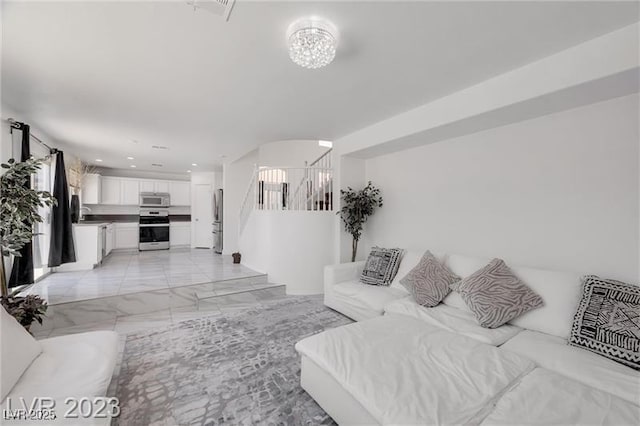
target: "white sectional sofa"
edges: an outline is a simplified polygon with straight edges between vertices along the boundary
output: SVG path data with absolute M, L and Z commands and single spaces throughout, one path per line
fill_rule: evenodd
M 116 364 L 118 341 L 118 334 L 112 331 L 100 331 L 56 337 L 37 341 L 12 317 L 0 306 L 1 352 L 0 362 L 1 380 L 0 389 L 3 410 L 7 409 L 10 403 L 12 410 L 23 409 L 22 400 L 29 406 L 36 401 L 35 408 L 39 408 L 38 401 L 48 405 L 52 399 L 55 405 L 55 419 L 46 421 L 37 419 L 25 420 L 0 419 L 0 424 L 33 425 L 40 424 L 110 425 L 111 418 L 93 416 L 73 418 L 65 418 L 65 413 L 72 407 L 66 398 L 88 398 L 89 403 L 95 403 L 94 411 L 101 406 L 102 402 L 96 402 L 96 398 L 105 397 Z M 72 414 L 80 414 L 76 409 Z M 86 402 L 83 409 L 88 410 Z
M 357 281 L 364 262 L 328 266 L 325 270 L 325 304 L 359 322 L 323 332 L 300 341 L 296 346 L 302 361 L 301 385 L 335 421 L 341 424 L 607 424 L 615 425 L 640 424 L 640 372 L 594 353 L 567 345 L 573 317 L 582 293 L 580 274 L 543 270 L 509 265 L 514 273 L 543 298 L 545 306 L 527 313 L 496 329 L 489 329 L 479 326 L 461 298 L 453 292 L 439 305 L 431 309 L 419 306 L 398 281 L 417 264 L 424 252 L 405 252 L 397 275 L 389 288 L 364 285 Z M 458 276 L 465 277 L 484 266 L 490 260 L 452 254 L 437 256 Z

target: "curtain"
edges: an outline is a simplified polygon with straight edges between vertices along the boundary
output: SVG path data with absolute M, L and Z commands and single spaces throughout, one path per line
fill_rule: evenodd
M 33 252 L 32 242 L 28 242 L 20 251 L 21 257 L 15 256 L 12 269 L 8 285 L 9 288 L 34 283 Z M 18 128 L 22 131 L 21 152 L 21 161 L 23 162 L 27 160 L 31 157 L 30 150 L 30 126 L 23 123 L 17 123 L 21 126 Z M 32 182 L 28 181 L 24 185 L 29 188 Z
M 56 165 L 53 191 L 53 195 L 57 201 L 57 205 L 52 207 L 51 216 L 51 239 L 48 266 L 53 267 L 66 263 L 75 262 L 76 260 L 73 238 L 68 186 L 67 181 L 63 153 L 62 151 L 57 151 L 56 156 Z

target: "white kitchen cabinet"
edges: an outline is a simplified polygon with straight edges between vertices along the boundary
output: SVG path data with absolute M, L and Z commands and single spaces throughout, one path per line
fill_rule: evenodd
M 139 181 L 132 179 L 121 179 L 121 200 L 120 204 L 125 205 L 139 205 L 139 195 L 140 191 L 139 186 Z
M 114 205 L 121 204 L 121 179 L 116 177 L 111 177 L 103 176 L 101 179 L 101 204 L 109 204 Z
M 191 241 L 191 222 L 170 222 L 170 247 L 179 246 L 189 246 Z
M 91 270 L 102 261 L 102 239 L 101 228 L 103 224 L 72 224 L 74 245 L 76 254 L 76 261 L 64 264 L 54 268 L 56 272 L 78 271 L 85 270 Z
M 156 192 L 155 189 L 155 182 L 151 180 L 140 180 L 139 183 L 139 188 L 140 192 Z
M 155 191 L 153 192 L 164 193 L 169 193 L 170 191 L 170 182 L 168 181 L 156 181 L 155 184 Z
M 171 199 L 171 206 L 191 206 L 190 193 L 190 182 L 175 181 L 171 181 L 169 187 L 169 191 Z
M 138 246 L 139 235 L 138 228 L 138 223 L 114 223 L 115 236 L 115 240 L 114 249 L 120 249 L 137 248 Z
M 83 204 L 97 204 L 101 203 L 101 176 L 98 174 L 88 174 L 83 177 L 82 182 L 81 196 Z
M 114 248 L 115 244 L 115 234 L 114 225 L 109 223 L 106 227 L 106 255 L 109 255 Z

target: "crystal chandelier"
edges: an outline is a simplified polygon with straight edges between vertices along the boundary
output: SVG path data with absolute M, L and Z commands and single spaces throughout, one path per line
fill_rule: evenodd
M 303 67 L 313 69 L 319 68 L 327 65 L 332 62 L 336 54 L 337 38 L 337 30 L 331 23 L 317 18 L 306 18 L 294 22 L 288 29 L 287 34 L 290 58 L 295 63 Z

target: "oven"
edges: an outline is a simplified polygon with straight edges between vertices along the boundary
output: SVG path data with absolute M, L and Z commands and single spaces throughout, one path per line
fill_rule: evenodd
M 170 193 L 141 192 L 140 194 L 139 203 L 140 207 L 153 208 L 166 208 L 170 207 Z
M 154 250 L 169 249 L 170 245 L 170 225 L 168 209 L 141 209 L 139 221 L 139 251 L 150 250 Z

